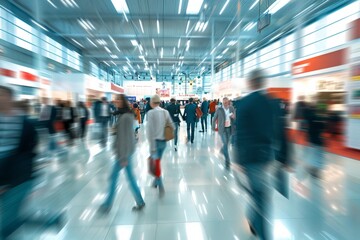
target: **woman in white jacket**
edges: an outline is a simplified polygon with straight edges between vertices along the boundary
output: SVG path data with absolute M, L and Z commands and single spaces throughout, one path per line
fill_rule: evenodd
M 135 138 L 133 129 L 133 125 L 135 116 L 131 109 L 128 101 L 124 95 L 120 93 L 115 101 L 118 109 L 117 114 L 119 114 L 118 120 L 115 127 L 116 129 L 116 137 L 114 141 L 113 147 L 116 157 L 116 159 L 110 179 L 111 181 L 109 189 L 108 195 L 104 203 L 101 205 L 100 210 L 104 212 L 108 212 L 111 208 L 115 195 L 117 182 L 120 170 L 124 168 L 126 172 L 132 193 L 135 199 L 137 205 L 132 208 L 136 211 L 140 210 L 146 205 L 142 197 L 133 172 L 132 163 L 133 155 L 135 151 Z

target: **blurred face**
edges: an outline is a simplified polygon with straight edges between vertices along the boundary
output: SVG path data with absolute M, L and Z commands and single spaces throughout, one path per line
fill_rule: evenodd
M 229 100 L 225 98 L 223 100 L 223 106 L 226 108 L 230 107 L 229 106 Z
M 124 102 L 123 99 L 119 98 L 118 97 L 115 101 L 115 104 L 117 108 L 122 108 L 124 106 Z

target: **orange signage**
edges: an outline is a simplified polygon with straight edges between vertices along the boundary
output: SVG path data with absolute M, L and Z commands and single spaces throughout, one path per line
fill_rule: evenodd
M 351 38 L 350 40 L 360 39 L 360 18 L 356 20 L 352 22 L 351 23 Z
M 116 91 L 120 93 L 124 93 L 124 89 L 123 88 L 112 83 L 111 84 L 111 90 Z
M 346 49 L 342 49 L 340 50 L 321 55 L 311 58 L 293 63 L 292 68 L 292 74 L 295 75 L 306 73 L 319 70 L 345 65 L 346 63 Z

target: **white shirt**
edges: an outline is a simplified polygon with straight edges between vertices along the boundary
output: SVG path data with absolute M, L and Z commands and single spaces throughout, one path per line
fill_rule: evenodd
M 109 115 L 109 110 L 108 110 L 109 108 L 107 103 L 102 103 L 101 106 L 101 116 L 104 117 L 108 117 Z
M 228 108 L 229 109 L 224 108 L 225 114 L 225 127 L 230 127 L 231 125 L 230 113 L 230 109 Z
M 150 146 L 150 152 L 152 152 L 156 151 L 156 140 L 164 140 L 164 132 L 166 121 L 172 122 L 171 118 L 168 111 L 163 109 L 159 107 L 156 107 L 148 112 L 147 115 L 147 121 L 146 130 L 147 138 L 149 142 Z
M 51 106 L 45 105 L 43 105 L 41 109 L 40 116 L 39 120 L 41 121 L 45 121 L 50 120 L 51 108 Z

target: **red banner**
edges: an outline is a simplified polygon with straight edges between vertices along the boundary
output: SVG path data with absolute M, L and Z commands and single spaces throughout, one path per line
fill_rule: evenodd
M 27 72 L 21 71 L 20 72 L 19 78 L 20 77 L 22 79 L 35 82 L 38 81 L 39 77 L 38 79 L 38 76 L 35 75 Z
M 4 76 L 14 78 L 16 78 L 16 72 L 9 69 L 0 68 L 0 76 Z
M 121 87 L 112 83 L 111 84 L 111 90 L 116 91 L 120 93 L 124 93 L 124 88 Z
M 326 69 L 343 65 L 347 64 L 346 63 L 346 49 L 342 49 L 340 50 L 321 55 L 315 57 L 300 61 L 296 62 L 292 65 L 292 74 L 295 75 L 306 73 L 318 70 Z
M 352 22 L 351 23 L 351 38 L 350 40 L 360 39 L 360 18 L 356 20 Z

